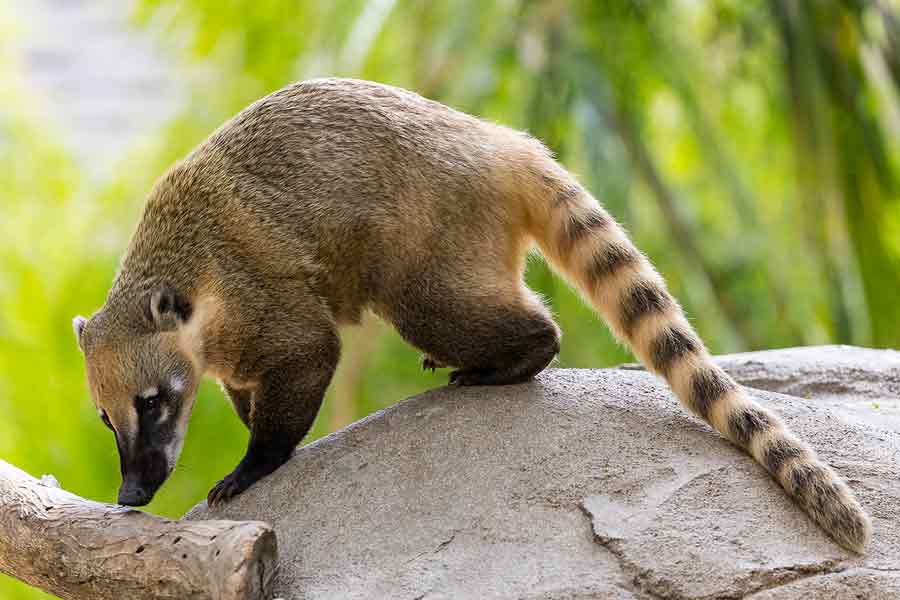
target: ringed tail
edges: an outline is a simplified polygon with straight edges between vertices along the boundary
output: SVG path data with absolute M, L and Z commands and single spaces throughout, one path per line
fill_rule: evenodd
M 532 235 L 549 261 L 577 286 L 612 329 L 650 371 L 664 378 L 683 405 L 760 463 L 805 512 L 841 546 L 862 554 L 871 536 L 871 522 L 845 482 L 830 467 L 822 462 L 810 447 L 789 431 L 777 415 L 753 401 L 735 381 L 711 360 L 711 356 L 648 259 L 633 244 L 615 220 L 566 172 L 548 156 L 540 157 L 538 179 L 517 190 L 540 190 L 536 197 L 523 198 Z

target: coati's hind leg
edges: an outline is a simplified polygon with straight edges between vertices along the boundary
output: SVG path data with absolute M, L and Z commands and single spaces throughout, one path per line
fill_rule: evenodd
M 422 370 L 428 370 L 430 369 L 433 373 L 436 369 L 443 368 L 447 367 L 432 357 L 428 355 L 423 355 L 422 360 Z
M 501 320 L 495 323 L 493 329 L 484 329 L 480 333 L 487 336 L 482 340 L 482 353 L 460 363 L 460 368 L 450 373 L 450 383 L 460 385 L 499 385 L 521 383 L 529 380 L 548 366 L 559 352 L 560 332 L 554 321 L 548 316 L 538 311 L 512 310 L 501 316 Z
M 410 288 L 392 318 L 400 334 L 411 343 L 423 351 L 434 364 L 457 367 L 450 377 L 451 383 L 462 385 L 497 385 L 519 383 L 530 379 L 545 368 L 559 351 L 560 332 L 547 310 L 530 290 L 519 284 L 503 294 L 477 295 L 451 285 L 442 285 L 432 281 L 429 285 Z

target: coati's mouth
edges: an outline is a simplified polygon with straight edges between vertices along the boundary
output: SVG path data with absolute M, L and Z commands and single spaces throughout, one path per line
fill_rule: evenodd
M 145 488 L 136 487 L 123 485 L 119 490 L 117 503 L 121 505 L 135 507 L 140 507 L 149 504 L 155 494 L 156 490 L 150 491 Z
M 134 462 L 133 467 L 123 469 L 123 480 L 118 493 L 118 503 L 127 506 L 144 506 L 152 500 L 155 494 L 168 477 L 169 471 L 165 454 L 159 451 L 150 451 L 141 456 Z

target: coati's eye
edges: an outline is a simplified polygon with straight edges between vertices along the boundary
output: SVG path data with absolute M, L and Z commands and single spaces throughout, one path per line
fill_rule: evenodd
M 150 412 L 156 409 L 159 405 L 162 398 L 159 388 L 153 387 L 146 390 L 141 394 L 135 397 L 135 403 L 136 407 L 139 412 Z
M 101 419 L 104 424 L 108 429 L 113 430 L 113 428 L 110 421 L 108 416 L 105 410 L 101 412 Z

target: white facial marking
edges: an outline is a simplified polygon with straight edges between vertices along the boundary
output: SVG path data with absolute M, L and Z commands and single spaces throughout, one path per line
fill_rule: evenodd
M 171 442 L 164 449 L 168 470 L 170 474 L 175 468 L 182 449 L 186 434 L 188 419 L 181 417 L 175 427 L 175 433 Z
M 176 375 L 171 378 L 170 382 L 170 386 L 172 390 L 176 393 L 180 393 L 184 391 L 185 387 L 185 382 L 184 378 L 178 375 Z
M 177 464 L 177 460 L 181 453 L 186 435 L 193 406 L 194 398 L 190 397 L 184 398 L 178 418 L 174 425 L 174 435 L 171 441 L 164 449 L 169 473 L 173 471 Z M 179 378 L 180 386 L 184 387 L 184 380 Z M 174 390 L 176 386 L 174 379 L 170 382 Z
M 183 443 L 183 438 L 177 438 L 164 448 L 168 472 L 170 473 L 175 469 L 179 455 L 180 455 Z
M 159 390 L 157 386 L 153 386 L 143 391 L 140 395 L 141 398 L 145 399 L 157 396 L 159 394 Z
M 169 407 L 164 405 L 160 410 L 160 414 L 157 420 L 157 425 L 164 423 L 169 417 Z

